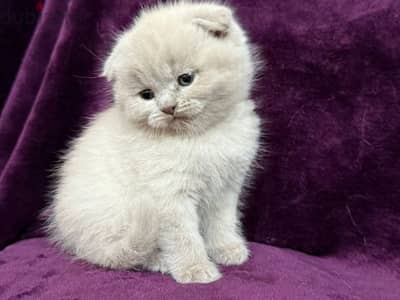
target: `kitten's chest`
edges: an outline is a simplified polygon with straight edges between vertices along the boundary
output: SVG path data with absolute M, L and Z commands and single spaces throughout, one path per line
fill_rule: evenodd
M 183 185 L 184 188 L 197 189 L 209 189 L 222 188 L 229 184 L 239 184 L 247 171 L 256 151 L 256 144 L 252 141 L 253 137 L 237 135 L 232 132 L 222 132 L 214 134 L 210 134 L 201 138 L 195 139 L 178 139 L 165 142 L 153 147 L 152 155 L 145 162 L 146 166 L 141 170 L 148 175 L 153 176 L 155 180 L 160 180 L 170 186 L 177 186 L 178 183 Z

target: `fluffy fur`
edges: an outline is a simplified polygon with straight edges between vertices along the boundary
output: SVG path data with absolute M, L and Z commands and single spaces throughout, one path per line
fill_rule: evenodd
M 255 70 L 255 63 L 245 34 L 234 18 L 231 9 L 219 4 L 178 2 L 144 10 L 131 27 L 118 37 L 114 48 L 104 64 L 104 74 L 112 83 L 115 102 L 105 111 L 97 115 L 68 151 L 60 168 L 48 225 L 51 238 L 76 257 L 105 267 L 127 269 L 139 267 L 171 274 L 178 282 L 211 282 L 221 277 L 215 263 L 229 265 L 242 264 L 248 257 L 249 253 L 241 231 L 239 219 L 239 196 L 246 178 L 250 173 L 258 147 L 260 121 L 255 112 L 253 102 L 248 99 Z M 193 84 L 183 87 L 178 85 L 177 77 L 184 73 L 195 73 Z M 146 89 L 154 90 L 155 99 L 143 100 L 138 93 Z M 176 107 L 173 115 L 162 112 L 164 107 Z

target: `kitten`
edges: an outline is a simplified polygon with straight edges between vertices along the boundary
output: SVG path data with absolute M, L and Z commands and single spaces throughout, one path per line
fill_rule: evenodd
M 176 2 L 157 6 L 144 10 L 129 29 L 120 35 L 104 66 L 104 75 L 112 83 L 115 102 L 105 111 L 98 114 L 72 145 L 60 167 L 48 224 L 48 229 L 51 239 L 78 258 L 105 267 L 121 269 L 141 268 L 170 274 L 180 283 L 198 282 L 203 283 L 214 281 L 221 277 L 216 264 L 239 265 L 246 261 L 249 255 L 239 221 L 239 195 L 256 155 L 260 132 L 260 121 L 249 98 L 249 93 L 254 76 L 256 63 L 245 34 L 235 19 L 230 8 L 220 4 L 208 3 Z

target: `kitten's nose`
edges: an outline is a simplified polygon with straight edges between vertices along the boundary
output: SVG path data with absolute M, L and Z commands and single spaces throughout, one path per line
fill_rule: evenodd
M 172 105 L 174 106 L 167 106 L 162 108 L 161 111 L 165 113 L 166 114 L 168 114 L 173 115 L 175 111 L 176 107 L 176 105 Z

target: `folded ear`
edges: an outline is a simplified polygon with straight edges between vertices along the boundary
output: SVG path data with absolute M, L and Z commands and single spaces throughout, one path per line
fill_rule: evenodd
M 205 7 L 197 12 L 196 12 L 194 20 L 193 18 L 193 23 L 211 34 L 217 38 L 225 38 L 228 34 L 230 30 L 232 18 L 232 11 L 228 7 L 218 6 L 213 6 L 209 7 Z

